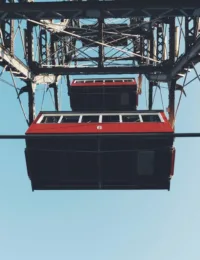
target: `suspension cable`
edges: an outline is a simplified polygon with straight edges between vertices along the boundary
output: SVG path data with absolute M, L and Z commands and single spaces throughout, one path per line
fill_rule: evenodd
M 183 94 L 183 90 L 181 90 L 181 91 L 178 103 L 175 113 L 174 119 L 172 125 L 174 127 L 177 116 L 178 110 L 180 106 L 181 99 Z M 183 88 L 184 88 L 188 73 L 188 70 L 186 73 L 185 79 L 184 77 Z
M 136 137 L 144 137 L 153 138 L 151 137 L 158 138 L 167 138 L 171 137 L 176 138 L 190 138 L 200 137 L 200 133 L 195 133 L 189 132 L 191 133 L 121 133 L 97 134 L 81 134 L 83 133 L 77 134 L 68 133 L 66 134 L 37 134 L 17 135 L 0 135 L 0 139 L 26 139 L 24 140 L 33 139 L 40 139 L 45 138 L 56 139 L 72 137 L 78 136 L 82 136 L 83 137 L 95 135 L 100 136 L 115 136 L 113 135 L 120 136 L 128 136 L 128 135 Z
M 13 73 L 11 69 L 10 68 L 10 73 L 12 78 L 15 90 L 18 98 L 21 109 L 23 113 L 25 119 L 28 125 L 29 125 L 29 122 L 24 109 L 19 95 L 18 90 L 18 89 L 15 82 Z

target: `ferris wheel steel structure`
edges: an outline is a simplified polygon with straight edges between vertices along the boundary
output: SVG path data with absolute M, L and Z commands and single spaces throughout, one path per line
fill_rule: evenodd
M 148 81 L 148 109 L 152 110 L 153 100 L 153 88 L 163 82 L 168 83 L 168 103 L 169 120 L 172 125 L 175 119 L 175 89 L 184 90 L 177 82 L 178 79 L 183 78 L 193 69 L 196 74 L 196 78 L 200 79 L 195 65 L 200 62 L 200 37 L 199 32 L 200 2 L 193 0 L 183 2 L 172 0 L 164 2 L 157 0 L 142 0 L 134 2 L 130 0 L 97 1 L 93 0 L 84 1 L 80 0 L 57 2 L 35 2 L 31 0 L 0 0 L 0 66 L 11 74 L 13 82 L 15 77 L 20 78 L 25 84 L 18 93 L 18 97 L 23 93 L 28 93 L 29 125 L 35 119 L 35 89 L 38 84 L 48 84 L 53 89 L 55 105 L 55 110 L 59 110 L 58 85 L 61 76 L 65 76 L 68 87 L 70 83 L 69 76 L 77 75 L 130 74 L 144 75 Z M 21 22 L 26 23 L 24 32 L 20 31 L 24 50 L 25 62 L 16 56 L 15 39 L 17 22 L 19 31 Z M 181 36 L 184 40 L 184 52 L 180 53 Z M 91 48 L 95 52 L 95 56 L 90 54 Z M 37 51 L 34 44 L 37 37 Z M 126 22 L 119 22 L 120 18 Z

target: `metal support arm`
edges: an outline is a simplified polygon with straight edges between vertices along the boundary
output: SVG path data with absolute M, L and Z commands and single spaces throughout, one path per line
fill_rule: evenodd
M 189 51 L 181 57 L 180 58 L 175 64 L 174 66 L 169 73 L 153 74 L 146 75 L 147 79 L 151 81 L 168 82 L 174 78 L 179 73 L 185 68 L 188 67 L 190 61 L 191 61 L 199 56 L 200 50 L 200 37 L 199 37 Z

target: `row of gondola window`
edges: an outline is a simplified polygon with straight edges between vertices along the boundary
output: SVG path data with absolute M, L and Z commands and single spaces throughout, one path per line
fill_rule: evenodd
M 91 114 L 77 115 L 72 114 L 70 115 L 42 115 L 37 122 L 38 123 L 42 124 L 47 123 L 121 123 L 132 123 L 153 122 L 164 122 L 163 118 L 162 117 L 159 113 L 155 114 L 110 114 L 90 115 Z
M 101 83 L 116 82 L 123 82 L 121 83 L 126 82 L 132 82 L 135 80 L 133 79 L 109 79 L 103 80 L 99 79 L 96 79 L 92 80 L 75 80 L 74 83 L 95 83 L 99 82 Z

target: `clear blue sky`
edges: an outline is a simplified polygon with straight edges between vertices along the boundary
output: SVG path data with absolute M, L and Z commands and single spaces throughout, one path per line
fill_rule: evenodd
M 175 175 L 172 181 L 170 192 L 166 191 L 42 191 L 32 192 L 30 182 L 27 176 L 24 152 L 25 145 L 24 141 L 14 140 L 0 140 L 0 259 L 6 260 L 113 260 L 200 260 L 199 248 L 200 240 L 200 170 L 199 166 L 200 158 L 200 139 L 177 139 L 175 143 L 176 151 Z M 0 134 L 24 134 L 27 127 L 19 106 L 14 89 L 0 82 L 0 107 L 1 115 Z M 187 98 L 183 97 L 177 119 L 176 132 L 200 132 L 200 121 L 199 117 L 200 105 L 200 83 L 196 81 L 186 88 Z M 61 102 L 68 106 L 66 98 Z M 23 101 L 27 100 L 26 94 L 23 95 Z M 6 74 L 4 79 L 10 79 Z

